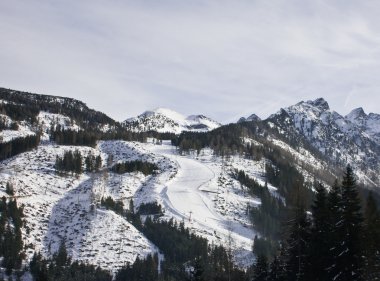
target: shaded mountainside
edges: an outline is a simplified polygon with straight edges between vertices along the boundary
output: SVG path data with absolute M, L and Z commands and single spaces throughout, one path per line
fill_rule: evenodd
M 14 120 L 21 121 L 37 122 L 38 113 L 42 112 L 46 112 L 63 115 L 69 117 L 83 128 L 99 129 L 106 127 L 117 126 L 117 122 L 103 113 L 94 110 L 87 107 L 85 103 L 71 98 L 60 97 L 36 94 L 8 89 L 4 88 L 0 88 L 0 111 Z

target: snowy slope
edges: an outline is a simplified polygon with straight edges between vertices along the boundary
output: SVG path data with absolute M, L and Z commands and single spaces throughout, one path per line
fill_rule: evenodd
M 68 117 L 61 114 L 57 114 L 41 111 L 38 115 L 37 119 L 38 121 L 39 127 L 42 131 L 43 134 L 41 138 L 44 140 L 49 140 L 49 133 L 51 129 L 57 129 L 58 125 L 61 129 L 79 131 L 80 127 L 77 125 L 75 121 Z
M 2 114 L 0 114 L 0 118 L 2 123 L 4 124 L 6 128 L 0 131 L 0 142 L 8 142 L 15 138 L 24 137 L 31 135 L 35 135 L 35 133 L 29 125 L 25 122 L 16 122 L 9 117 L 9 116 Z M 13 124 L 17 124 L 17 130 L 16 128 L 12 129 L 11 126 Z
M 133 262 L 137 256 L 144 256 L 149 253 L 158 252 L 157 248 L 123 218 L 110 211 L 105 210 L 98 206 L 93 208 L 95 202 L 99 201 L 102 195 L 112 195 L 121 199 L 131 197 L 144 179 L 143 175 L 123 175 L 122 179 L 110 173 L 109 175 L 104 171 L 98 174 L 84 174 L 80 176 L 70 175 L 61 176 L 55 173 L 53 166 L 57 155 L 62 155 L 64 151 L 78 149 L 84 157 L 89 153 L 102 156 L 104 164 L 108 155 L 100 150 L 87 147 L 58 146 L 49 144 L 40 146 L 36 150 L 22 154 L 0 163 L 0 176 L 1 196 L 5 195 L 5 187 L 7 182 L 12 183 L 18 203 L 23 205 L 26 223 L 23 231 L 23 235 L 27 258 L 31 258 L 34 252 L 38 251 L 49 257 L 57 250 L 61 242 L 65 242 L 69 253 L 74 259 L 84 261 L 111 270 L 115 270 L 123 265 L 123 261 Z M 130 188 L 122 188 L 130 184 L 137 186 Z M 117 192 L 120 188 L 123 192 Z
M 234 242 L 232 246 L 236 263 L 245 267 L 252 263 L 252 239 L 255 234 L 247 215 L 247 206 L 254 207 L 260 205 L 260 200 L 247 196 L 247 190 L 230 176 L 234 166 L 228 165 L 220 158 L 212 156 L 212 150 L 204 149 L 199 157 L 191 156 L 181 156 L 169 142 L 165 142 L 161 145 L 144 144 L 144 148 L 157 155 L 161 155 L 175 163 L 177 173 L 168 180 L 167 175 L 160 175 L 155 190 L 160 202 L 165 207 L 165 217 L 168 219 L 172 217 L 185 222 L 185 226 L 214 243 L 226 245 L 230 236 Z
M 184 131 L 192 131 L 203 132 L 210 131 L 222 125 L 203 115 L 193 115 L 186 117 L 172 110 L 163 108 L 159 108 L 152 111 L 147 111 L 137 117 L 128 119 L 124 123 L 125 127 L 135 132 L 140 132 L 153 130 L 159 132 L 168 132 L 178 134 Z
M 141 203 L 157 202 L 163 206 L 165 211 L 164 219 L 176 218 L 179 222 L 184 221 L 186 226 L 198 234 L 217 244 L 226 244 L 230 233 L 235 242 L 234 248 L 236 256 L 236 262 L 244 267 L 252 262 L 252 239 L 255 233 L 248 218 L 246 211 L 248 206 L 256 206 L 261 203 L 258 199 L 250 198 L 245 189 L 230 176 L 234 168 L 220 158 L 212 156 L 212 150 L 204 149 L 199 157 L 178 155 L 178 151 L 167 140 L 161 145 L 156 144 L 152 141 L 146 144 L 133 142 L 115 141 L 113 142 L 102 142 L 98 145 L 103 151 L 113 155 L 114 162 L 119 161 L 123 158 L 144 160 L 158 165 L 160 169 L 158 175 L 146 177 L 145 181 L 137 188 L 133 198 L 136 211 Z M 236 157 L 235 162 L 239 163 L 245 159 Z M 256 176 L 263 173 L 262 165 Z
M 49 134 L 52 128 L 56 129 L 58 125 L 59 127 L 64 129 L 68 129 L 77 131 L 81 129 L 72 119 L 68 117 L 61 114 L 56 114 L 40 111 L 37 117 L 37 124 L 32 125 L 28 122 L 24 121 L 14 121 L 9 117 L 5 115 L 0 115 L 0 117 L 3 121 L 3 123 L 7 124 L 16 123 L 18 128 L 16 129 L 5 129 L 0 131 L 0 142 L 8 142 L 15 138 L 24 137 L 38 133 L 42 133 L 41 138 L 42 141 L 49 141 Z

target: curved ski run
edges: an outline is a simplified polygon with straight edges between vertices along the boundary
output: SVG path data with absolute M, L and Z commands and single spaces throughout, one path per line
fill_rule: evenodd
M 215 172 L 210 169 L 206 164 L 188 157 L 178 155 L 174 147 L 167 143 L 157 146 L 150 146 L 150 150 L 155 153 L 162 155 L 177 163 L 178 168 L 178 172 L 174 178 L 168 182 L 164 183 L 165 187 L 161 191 L 161 197 L 168 212 L 179 219 L 185 221 L 187 227 L 190 227 L 202 233 L 215 242 L 219 241 L 224 244 L 231 238 L 234 248 L 244 249 L 246 251 L 250 251 L 252 244 L 253 231 L 241 225 L 240 223 L 228 220 L 215 211 L 212 199 L 202 188 L 216 177 Z

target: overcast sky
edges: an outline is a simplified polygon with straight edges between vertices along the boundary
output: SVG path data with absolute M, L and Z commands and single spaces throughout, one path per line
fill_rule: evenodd
M 286 0 L 261 1 L 249 0 L 209 0 L 181 1 L 177 0 L 95 1 L 72 0 L 58 1 L 12 1 L 0 0 L 0 87 L 10 88 L 45 94 L 74 97 L 118 120 L 137 115 L 148 109 L 167 107 L 187 115 L 203 113 L 223 123 L 235 121 L 240 117 L 255 113 L 264 118 L 283 107 L 305 100 L 323 97 L 329 102 L 331 108 L 342 114 L 346 114 L 353 108 L 362 106 L 366 112 L 380 112 L 380 1 Z

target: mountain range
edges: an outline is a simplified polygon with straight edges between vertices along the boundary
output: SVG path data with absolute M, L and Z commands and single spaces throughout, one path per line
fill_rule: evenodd
M 169 109 L 159 108 L 119 123 L 103 113 L 90 109 L 82 102 L 68 98 L 40 95 L 0 88 L 0 157 L 0 195 L 9 200 L 15 199 L 23 209 L 25 223 L 21 229 L 23 245 L 23 262 L 28 263 L 38 251 L 45 259 L 54 256 L 63 244 L 71 259 L 94 265 L 116 274 L 126 264 L 156 252 L 161 263 L 169 255 L 160 243 L 131 217 L 136 215 L 143 220 L 150 216 L 166 221 L 174 220 L 193 233 L 207 239 L 211 244 L 229 246 L 234 263 L 240 268 L 247 268 L 255 259 L 256 252 L 252 252 L 253 237 L 273 237 L 251 212 L 262 207 L 265 201 L 285 208 L 294 196 L 293 186 L 301 181 L 306 193 L 312 197 L 318 180 L 328 191 L 348 163 L 352 166 L 364 193 L 369 189 L 380 195 L 380 115 L 373 113 L 366 114 L 362 108 L 355 109 L 345 117 L 331 109 L 323 98 L 301 102 L 281 109 L 264 120 L 253 114 L 246 118 L 242 117 L 235 123 L 223 125 L 203 115 L 185 116 Z M 63 169 L 59 163 L 73 161 L 73 155 L 78 155 L 79 167 L 71 171 L 76 164 Z M 268 190 L 268 194 L 253 191 L 252 186 Z M 99 166 L 94 168 L 96 158 Z

